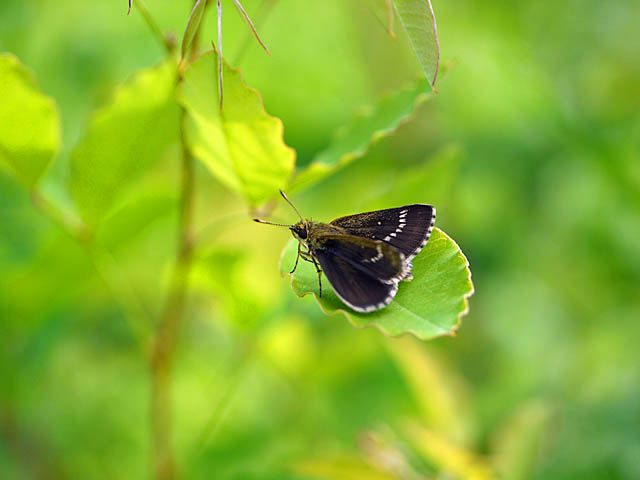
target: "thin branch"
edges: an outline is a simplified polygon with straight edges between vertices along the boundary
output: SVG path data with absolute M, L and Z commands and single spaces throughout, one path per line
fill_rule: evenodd
M 272 12 L 277 0 L 263 0 L 260 5 L 257 14 L 253 17 L 257 19 L 256 20 L 255 24 L 257 28 L 266 21 L 270 13 Z M 252 37 L 252 33 L 248 32 L 244 39 L 242 44 L 238 50 L 235 57 L 233 64 L 238 65 L 246 52 L 250 43 Z
M 234 2 L 241 14 L 250 27 L 255 37 L 266 52 L 270 55 L 272 55 L 268 48 L 263 42 L 257 32 L 251 20 L 239 1 L 240 0 L 234 0 Z
M 188 289 L 188 279 L 193 260 L 194 230 L 193 222 L 195 195 L 195 161 L 189 150 L 186 134 L 187 111 L 181 106 L 180 138 L 181 146 L 181 189 L 178 231 L 178 248 L 167 295 L 154 339 L 150 363 L 151 385 L 151 420 L 153 476 L 159 480 L 170 480 L 176 478 L 177 470 L 172 444 L 172 425 L 173 415 L 171 397 L 171 379 L 173 359 L 175 347 L 185 312 Z M 192 44 L 189 54 L 190 58 L 196 54 L 198 48 Z M 194 45 L 197 41 L 202 21 L 194 35 Z M 179 83 L 185 78 L 180 74 Z
M 175 478 L 176 470 L 171 441 L 172 408 L 171 403 L 171 370 L 175 345 L 184 314 L 186 301 L 188 278 L 193 256 L 193 238 L 194 176 L 194 160 L 188 149 L 185 136 L 186 112 L 183 108 L 181 127 L 182 157 L 182 177 L 178 248 L 177 257 L 171 278 L 168 294 L 154 341 L 151 362 L 151 418 L 154 453 L 153 457 L 155 478 L 165 480 Z
M 217 0 L 218 28 L 218 76 L 219 98 L 219 104 L 220 112 L 224 111 L 223 110 L 223 60 L 222 37 L 222 9 L 221 0 Z

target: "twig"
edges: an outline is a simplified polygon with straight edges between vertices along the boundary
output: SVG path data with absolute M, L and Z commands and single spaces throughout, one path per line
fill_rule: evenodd
M 258 12 L 254 17 L 256 20 L 255 22 L 256 28 L 268 18 L 268 16 L 272 11 L 277 1 L 278 0 L 263 0 L 260 5 Z M 235 57 L 233 64 L 238 65 L 246 52 L 251 40 L 251 33 L 249 32 L 245 37 L 242 44 L 238 50 Z
M 223 61 L 222 38 L 222 9 L 221 0 L 217 0 L 218 26 L 218 77 L 219 99 L 219 107 L 221 114 L 223 110 Z M 215 51 L 215 45 L 214 48 Z
M 194 193 L 194 160 L 187 148 L 185 133 L 186 113 L 183 109 L 181 127 L 182 155 L 182 178 L 178 248 L 177 258 L 172 275 L 168 294 L 154 341 L 151 362 L 151 417 L 154 453 L 153 457 L 155 478 L 165 480 L 175 478 L 175 464 L 171 443 L 171 428 L 172 412 L 170 394 L 170 383 L 172 361 L 177 337 L 184 313 L 187 290 L 188 277 L 193 255 L 192 228 Z
M 239 1 L 240 0 L 234 0 L 234 2 L 244 19 L 250 27 L 255 37 L 260 44 L 266 52 L 270 55 L 272 55 L 268 48 L 263 42 L 257 32 L 251 20 Z
M 191 268 L 193 257 L 193 222 L 195 179 L 195 168 L 194 159 L 189 150 L 186 135 L 187 111 L 181 106 L 180 140 L 181 144 L 181 167 L 182 177 L 178 232 L 178 248 L 167 295 L 154 339 L 150 363 L 151 385 L 151 420 L 153 476 L 159 480 L 170 480 L 176 477 L 176 464 L 171 442 L 172 436 L 171 372 L 176 342 L 185 312 L 189 273 Z M 198 31 L 196 31 L 189 54 L 194 55 L 197 51 Z M 182 82 L 185 78 L 181 75 L 178 82 Z

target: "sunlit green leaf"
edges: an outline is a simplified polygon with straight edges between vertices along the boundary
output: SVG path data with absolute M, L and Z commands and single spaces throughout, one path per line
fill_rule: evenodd
M 4 167 L 12 175 L 27 187 L 33 186 L 43 174 L 60 146 L 60 122 L 58 113 L 52 99 L 42 94 L 37 86 L 33 75 L 12 54 L 0 54 L 0 167 Z
M 425 74 L 430 81 L 432 86 L 435 85 L 438 70 L 440 53 L 435 16 L 431 4 L 431 0 L 393 0 L 400 19 L 407 34 L 414 51 Z
M 179 100 L 188 113 L 186 127 L 188 144 L 195 157 L 202 161 L 214 176 L 229 188 L 244 197 L 249 204 L 255 206 L 274 196 L 280 188 L 284 188 L 294 168 L 295 152 L 284 143 L 282 122 L 266 113 L 259 93 L 245 84 L 241 72 L 224 64 L 224 109 L 220 109 L 218 93 L 217 54 L 210 52 L 198 58 L 187 70 L 179 94 Z
M 185 58 L 187 54 L 202 20 L 206 4 L 206 0 L 197 0 L 194 6 L 190 17 L 189 18 L 184 34 L 182 42 L 181 53 L 182 57 Z
M 409 120 L 418 107 L 431 97 L 430 88 L 427 82 L 423 80 L 418 82 L 410 88 L 398 92 L 386 97 L 374 106 L 355 117 L 351 124 L 339 131 L 331 145 L 315 157 L 310 165 L 297 174 L 287 191 L 291 191 L 307 187 L 319 181 L 355 160 L 363 156 L 374 143 L 382 138 L 390 135 L 403 123 Z
M 359 313 L 347 308 L 328 286 L 327 278 L 323 276 L 323 297 L 318 298 L 318 277 L 312 264 L 301 261 L 291 279 L 292 288 L 297 295 L 302 296 L 311 293 L 316 297 L 323 311 L 330 315 L 340 312 L 344 313 L 352 324 L 357 327 L 375 326 L 386 335 L 394 336 L 410 332 L 420 339 L 426 340 L 445 335 L 452 335 L 458 327 L 462 316 L 468 312 L 468 297 L 474 292 L 467 260 L 456 243 L 441 230 L 435 228 L 427 245 L 419 255 L 413 259 L 413 280 L 409 282 L 401 282 L 395 299 L 386 307 L 380 310 L 368 313 Z M 282 275 L 287 274 L 294 264 L 297 252 L 297 242 L 292 239 L 286 246 L 282 256 L 280 268 Z
M 70 189 L 82 216 L 88 224 L 95 225 L 108 212 L 122 193 L 138 178 L 160 160 L 170 145 L 177 141 L 178 125 L 178 109 L 174 98 L 176 74 L 173 61 L 166 61 L 158 66 L 140 71 L 129 81 L 118 88 L 111 103 L 96 112 L 90 122 L 85 135 L 72 154 Z

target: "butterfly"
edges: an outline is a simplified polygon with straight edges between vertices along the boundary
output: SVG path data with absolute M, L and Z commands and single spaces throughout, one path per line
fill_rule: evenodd
M 318 275 L 319 295 L 322 296 L 322 276 L 323 272 L 339 298 L 352 309 L 359 312 L 371 312 L 385 307 L 393 300 L 398 290 L 399 281 L 412 281 L 412 260 L 426 245 L 434 227 L 436 212 L 435 207 L 425 204 L 416 204 L 340 217 L 328 223 L 305 220 L 281 190 L 281 195 L 300 217 L 300 221 L 292 225 L 271 223 L 260 219 L 253 220 L 265 224 L 288 227 L 298 242 L 298 252 L 295 264 L 290 273 L 295 273 L 300 258 L 313 264 Z

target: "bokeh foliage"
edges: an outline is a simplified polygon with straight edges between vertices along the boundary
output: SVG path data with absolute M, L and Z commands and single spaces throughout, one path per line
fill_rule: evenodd
M 476 294 L 457 336 L 423 344 L 412 338 L 388 339 L 373 329 L 356 330 L 339 316 L 326 317 L 309 297 L 298 299 L 278 273 L 278 261 L 289 232 L 249 223 L 244 201 L 202 165 L 197 168 L 196 222 L 201 249 L 195 257 L 186 320 L 180 333 L 174 367 L 174 446 L 185 478 L 400 478 L 487 478 L 630 479 L 640 477 L 640 378 L 636 340 L 640 334 L 640 124 L 638 114 L 640 65 L 634 40 L 640 5 L 628 1 L 544 4 L 534 3 L 466 2 L 435 4 L 443 58 L 451 67 L 437 85 L 439 92 L 358 158 L 336 156 L 341 169 L 294 195 L 302 214 L 325 221 L 347 213 L 424 201 L 438 206 L 438 225 L 461 244 L 473 268 Z M 164 53 L 136 11 L 126 18 L 123 2 L 20 2 L 0 2 L 0 50 L 13 53 L 28 71 L 2 59 L 0 85 L 25 74 L 47 97 L 24 93 L 49 116 L 35 169 L 18 176 L 0 173 L 0 478 L 145 478 L 149 476 L 148 366 L 141 351 L 159 313 L 175 252 L 179 180 L 179 140 L 163 133 L 167 124 L 180 119 L 162 106 L 162 90 L 145 91 L 148 109 L 119 117 L 120 108 L 150 74 L 161 74 Z M 421 68 L 404 34 L 391 41 L 364 1 L 280 2 L 270 9 L 244 0 L 274 58 L 252 42 L 245 52 L 246 26 L 224 0 L 225 57 L 261 95 L 267 113 L 282 120 L 285 144 L 295 148 L 299 168 L 309 165 L 329 145 L 340 145 L 340 128 L 354 124 L 421 77 Z M 37 212 L 26 189 L 38 179 L 43 194 L 72 211 L 82 187 L 69 197 L 62 186 L 77 183 L 76 159 L 87 154 L 101 168 L 107 155 L 133 155 L 142 170 L 113 172 L 104 201 L 78 214 L 95 227 L 92 249 L 68 236 L 47 216 Z M 182 34 L 193 2 L 146 2 L 161 28 Z M 115 154 L 125 143 L 95 145 L 93 132 L 108 120 L 120 126 L 128 149 Z M 270 217 L 292 222 L 296 216 L 280 201 Z M 216 37 L 212 12 L 204 18 L 203 42 Z M 55 134 L 58 117 L 62 123 L 61 142 Z M 12 106 L 3 101 L 0 116 Z

